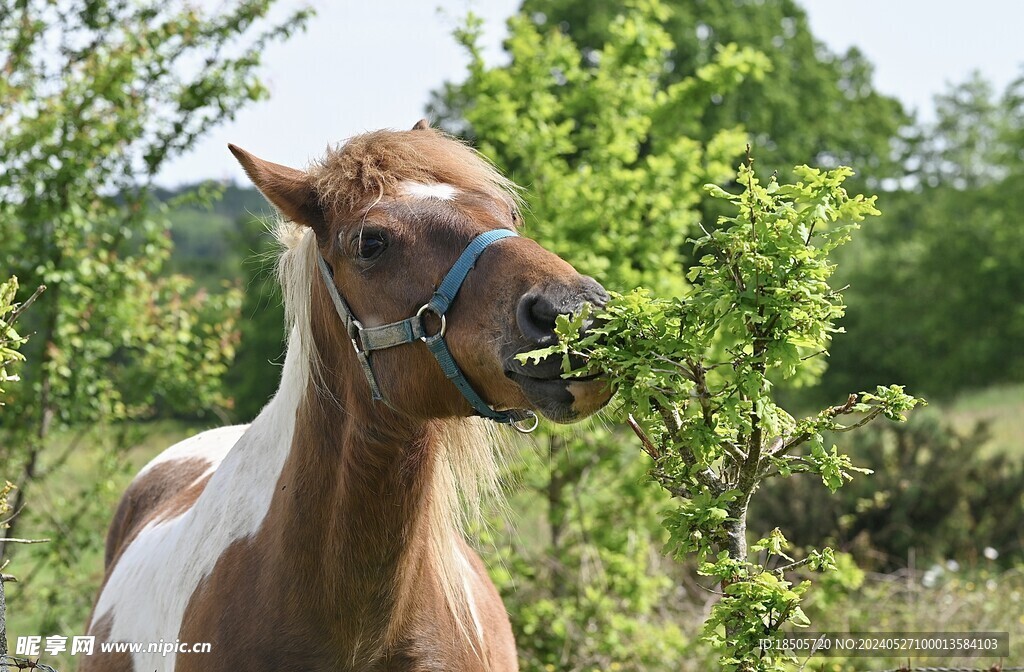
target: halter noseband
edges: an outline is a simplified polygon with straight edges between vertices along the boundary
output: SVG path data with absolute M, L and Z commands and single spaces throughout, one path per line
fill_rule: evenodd
M 468 244 L 429 301 L 420 308 L 414 316 L 400 321 L 376 327 L 364 327 L 356 318 L 336 288 L 331 270 L 321 255 L 317 255 L 319 270 L 338 313 L 345 325 L 360 365 L 366 377 L 374 401 L 388 403 L 381 393 L 372 366 L 370 352 L 422 340 L 436 359 L 447 378 L 451 380 L 474 409 L 476 414 L 500 423 L 507 424 L 524 433 L 532 432 L 539 423 L 537 416 L 530 410 L 499 411 L 490 407 L 472 387 L 452 356 L 444 339 L 446 324 L 445 314 L 481 253 L 491 244 L 504 238 L 519 236 L 509 229 L 494 229 L 478 235 Z M 428 336 L 423 321 L 425 313 L 434 313 L 441 321 L 439 332 Z

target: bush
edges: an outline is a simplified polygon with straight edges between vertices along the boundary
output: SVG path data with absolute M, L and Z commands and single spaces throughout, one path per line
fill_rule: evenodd
M 888 425 L 870 428 L 851 441 L 849 453 L 856 465 L 874 470 L 872 478 L 856 479 L 834 495 L 822 493 L 813 477 L 801 476 L 786 483 L 768 484 L 750 522 L 754 531 L 769 530 L 784 519 L 790 539 L 797 545 L 818 546 L 829 543 L 854 554 L 863 567 L 887 571 L 913 564 L 919 566 L 953 557 L 968 564 L 978 561 L 986 548 L 995 549 L 1003 566 L 1024 561 L 1024 529 L 1006 522 L 1024 520 L 1024 463 L 1003 454 L 988 454 L 988 426 L 982 422 L 967 432 L 958 431 L 933 415 L 926 414 L 903 426 Z

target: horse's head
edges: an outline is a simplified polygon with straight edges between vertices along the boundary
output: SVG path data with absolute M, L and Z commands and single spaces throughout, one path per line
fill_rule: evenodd
M 514 355 L 555 343 L 555 317 L 579 311 L 585 303 L 602 305 L 607 296 L 601 285 L 527 237 L 504 237 L 482 251 L 441 321 L 435 309 L 422 310 L 471 242 L 487 230 L 516 230 L 519 219 L 514 187 L 472 150 L 421 123 L 410 132 L 379 131 L 354 138 L 306 172 L 263 161 L 232 145 L 231 149 L 259 190 L 289 219 L 312 229 L 326 271 L 313 277 L 311 320 L 318 349 L 342 353 L 337 361 L 362 397 L 368 396 L 363 375 L 350 373 L 363 367 L 324 284 L 331 281 L 364 330 L 399 322 L 421 323 L 425 332 L 400 344 L 371 351 L 368 357 L 382 397 L 397 410 L 422 418 L 470 414 L 471 405 L 452 383 L 418 336 L 435 336 L 443 327 L 445 344 L 472 388 L 493 409 L 533 409 L 556 421 L 571 421 L 594 413 L 608 401 L 611 393 L 604 379 L 564 380 L 555 357 L 538 365 L 521 364 Z M 377 335 L 386 340 L 395 336 L 391 331 Z

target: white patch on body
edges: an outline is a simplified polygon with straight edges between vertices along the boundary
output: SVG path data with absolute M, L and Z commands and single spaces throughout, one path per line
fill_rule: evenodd
M 193 484 L 200 482 L 215 471 L 233 446 L 249 427 L 249 425 L 237 425 L 208 430 L 180 442 L 165 450 L 144 466 L 134 478 L 137 480 L 159 465 L 179 461 L 188 461 L 198 459 L 207 462 L 207 469 L 193 481 Z
M 176 641 L 187 605 L 198 584 L 211 573 L 220 557 L 233 542 L 256 534 L 267 513 L 292 442 L 296 410 L 308 380 L 308 364 L 300 360 L 299 347 L 289 348 L 278 393 L 249 427 L 239 426 L 208 431 L 174 446 L 143 469 L 142 474 L 163 461 L 225 455 L 195 504 L 178 517 L 147 525 L 122 553 L 97 602 L 92 623 L 112 615 L 110 641 L 142 642 L 144 650 L 149 642 Z M 134 670 L 174 672 L 176 655 L 144 652 L 133 654 Z
M 426 199 L 434 199 L 446 201 L 454 200 L 458 192 L 455 186 L 445 183 L 433 183 L 429 184 L 410 181 L 403 181 L 400 185 L 402 193 L 410 197 Z

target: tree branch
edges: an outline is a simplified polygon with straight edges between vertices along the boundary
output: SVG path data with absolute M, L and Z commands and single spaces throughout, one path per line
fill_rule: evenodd
M 739 464 L 741 464 L 745 462 L 747 458 L 747 454 L 743 451 L 735 444 L 729 441 L 723 441 L 722 446 L 730 456 Z
M 34 544 L 41 543 L 47 543 L 51 541 L 50 539 L 33 539 L 11 538 L 4 538 L 1 540 L 5 543 Z
M 16 307 L 11 313 L 8 322 L 9 325 L 13 325 L 17 321 L 21 314 L 31 306 L 46 289 L 46 285 L 39 285 L 30 297 Z
M 708 467 L 697 469 L 697 461 L 696 457 L 688 445 L 678 439 L 682 422 L 677 412 L 673 409 L 667 409 L 655 400 L 651 399 L 651 404 L 660 415 L 673 440 L 679 447 L 681 455 L 685 464 L 692 469 L 692 473 L 698 482 L 716 494 L 720 494 L 725 491 L 726 486 L 715 472 Z
M 879 406 L 874 407 L 864 418 L 852 425 L 846 426 L 841 426 L 833 427 L 832 431 L 839 433 L 851 431 L 865 425 L 880 415 L 883 409 Z
M 769 478 L 781 474 L 781 468 L 767 464 L 763 470 L 758 475 L 759 479 Z M 802 457 L 797 456 L 781 455 L 775 459 L 783 459 L 789 462 L 804 466 L 808 468 L 814 466 Z M 793 469 L 791 473 L 800 473 L 803 469 Z M 771 456 L 766 456 L 766 459 Z
M 697 381 L 696 374 L 690 367 L 675 361 L 668 357 L 655 353 L 655 359 L 666 363 L 676 368 L 683 373 L 686 378 L 696 383 Z
M 25 507 L 25 503 L 22 502 L 18 509 L 7 518 L 3 520 L 0 520 L 0 529 L 6 529 L 6 525 L 17 517 L 22 511 Z
M 775 568 L 771 571 L 781 574 L 788 571 L 791 571 L 809 564 L 814 559 L 810 556 L 809 556 L 801 560 L 792 562 Z
M 660 458 L 660 452 L 643 429 L 637 422 L 632 414 L 628 414 L 627 419 L 627 423 L 640 440 L 645 451 L 650 457 L 656 461 Z
M 805 432 L 787 440 L 783 439 L 780 444 L 778 438 L 773 444 L 773 450 L 769 452 L 769 456 L 776 457 L 783 455 L 789 451 L 810 439 L 812 434 Z M 844 404 L 831 407 L 825 411 L 822 415 L 824 419 L 830 419 L 842 415 L 850 413 L 858 401 L 858 394 L 850 394 L 847 400 Z

